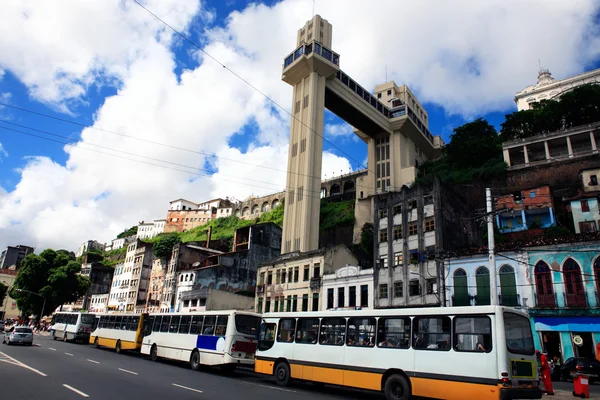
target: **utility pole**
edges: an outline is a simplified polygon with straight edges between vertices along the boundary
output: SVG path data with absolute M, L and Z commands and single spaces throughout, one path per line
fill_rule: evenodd
M 490 276 L 490 289 L 491 305 L 498 305 L 497 289 L 496 268 L 495 254 L 494 227 L 492 211 L 492 202 L 491 189 L 486 187 L 486 203 L 487 219 L 488 241 L 489 264 Z

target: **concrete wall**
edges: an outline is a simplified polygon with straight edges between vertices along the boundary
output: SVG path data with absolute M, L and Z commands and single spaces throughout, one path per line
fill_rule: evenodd
M 233 206 L 233 214 L 243 219 L 253 219 L 259 217 L 263 213 L 271 210 L 280 205 L 285 198 L 285 191 L 280 192 L 258 197 L 251 197 Z

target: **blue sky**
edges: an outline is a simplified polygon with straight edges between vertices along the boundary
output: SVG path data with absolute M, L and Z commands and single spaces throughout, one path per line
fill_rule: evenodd
M 251 194 L 264 194 L 284 189 L 289 116 L 223 68 L 177 37 L 132 2 L 110 1 L 51 8 L 37 0 L 0 5 L 0 31 L 5 39 L 0 48 L 0 102 L 77 123 L 71 124 L 7 107 L 0 107 L 0 126 L 63 142 L 73 140 L 68 154 L 62 144 L 0 128 L 0 232 L 0 247 L 22 241 L 39 246 L 72 246 L 87 239 L 108 240 L 123 228 L 144 219 L 164 218 L 169 200 L 181 197 L 201 201 L 207 198 L 230 196 L 241 199 Z M 360 0 L 316 2 L 315 9 L 334 26 L 334 50 L 341 54 L 341 68 L 368 89 L 384 81 L 386 65 L 388 78 L 410 86 L 429 113 L 430 131 L 448 141 L 453 128 L 482 116 L 499 129 L 506 113 L 515 111 L 514 93 L 536 82 L 539 58 L 557 79 L 600 67 L 600 46 L 597 3 L 591 0 L 565 2 L 553 1 L 466 3 L 471 13 L 459 11 L 465 7 L 431 2 L 383 1 L 372 7 Z M 144 1 L 144 5 L 192 38 L 201 47 L 288 110 L 291 103 L 291 88 L 280 79 L 282 58 L 295 47 L 295 32 L 312 13 L 312 1 L 272 1 L 256 4 L 246 1 Z M 328 177 L 356 168 L 366 159 L 366 148 L 336 116 L 327 113 L 323 171 Z M 356 30 L 355 15 L 361 15 L 372 29 Z M 402 13 L 413 17 L 398 24 L 397 16 Z M 120 158 L 90 151 L 117 152 Z M 121 137 L 107 131 L 123 133 L 138 139 Z M 33 131 L 9 123 L 27 126 L 47 133 Z M 141 162 L 123 160 L 124 154 Z M 101 128 L 84 130 L 81 124 Z M 188 174 L 173 169 L 196 172 Z

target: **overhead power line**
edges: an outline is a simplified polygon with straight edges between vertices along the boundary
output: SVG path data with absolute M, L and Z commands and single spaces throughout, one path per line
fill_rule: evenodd
M 289 116 L 304 126 L 310 131 L 321 138 L 339 151 L 348 158 L 364 168 L 368 169 L 368 166 L 366 167 L 347 153 L 330 141 L 307 125 L 302 121 L 270 97 L 237 73 L 228 67 L 216 58 L 204 50 L 201 46 L 197 44 L 184 34 L 174 28 L 169 24 L 138 1 L 137 0 L 133 0 L 135 3 L 171 30 L 185 41 L 197 49 L 205 55 L 221 66 L 258 93 Z

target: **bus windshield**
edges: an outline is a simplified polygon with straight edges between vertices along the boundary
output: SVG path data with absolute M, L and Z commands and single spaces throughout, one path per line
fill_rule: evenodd
M 238 332 L 244 334 L 251 335 L 255 337 L 257 336 L 258 331 L 260 324 L 260 318 L 255 316 L 247 315 L 235 315 L 235 327 Z
M 507 347 L 508 351 L 515 354 L 532 355 L 534 354 L 534 343 L 530 323 L 527 317 L 511 313 L 504 313 L 504 322 L 505 326 Z
M 81 317 L 81 323 L 86 324 L 93 324 L 95 317 L 94 315 L 88 314 L 82 314 Z

